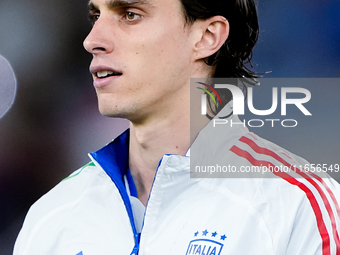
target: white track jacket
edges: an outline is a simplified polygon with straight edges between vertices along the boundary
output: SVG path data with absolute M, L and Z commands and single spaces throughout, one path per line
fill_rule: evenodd
M 172 155 L 165 155 L 160 162 L 146 208 L 136 198 L 137 192 L 128 169 L 128 155 L 129 131 L 125 132 L 101 150 L 90 154 L 92 161 L 59 184 L 34 204 L 29 211 L 15 245 L 14 255 L 161 255 L 309 255 L 321 255 L 340 254 L 339 185 L 332 178 L 319 178 L 315 172 L 307 172 L 308 164 L 305 160 L 250 132 L 242 125 L 213 125 L 213 120 L 201 131 L 186 156 Z M 201 153 L 192 165 L 190 177 L 190 152 L 192 157 L 195 150 Z M 194 178 L 199 171 L 209 178 Z M 253 174 L 254 169 L 259 169 L 265 173 Z M 235 116 L 228 121 L 241 122 Z

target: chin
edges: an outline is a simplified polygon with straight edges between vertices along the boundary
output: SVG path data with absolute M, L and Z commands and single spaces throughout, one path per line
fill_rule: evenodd
M 100 111 L 101 115 L 108 117 L 112 117 L 112 118 L 116 117 L 120 117 L 121 114 L 113 111 L 111 111 L 107 109 L 103 109 L 99 108 L 99 113 Z
M 127 118 L 126 113 L 125 115 L 124 111 L 119 110 L 117 106 L 113 106 L 113 109 L 111 104 L 111 107 L 104 107 L 99 105 L 99 112 L 104 116 L 114 118 Z
M 110 102 L 100 101 L 99 99 L 98 105 L 99 111 L 103 116 L 115 118 L 120 118 L 129 119 L 129 120 L 137 118 L 138 120 L 141 111 L 139 111 L 132 105 L 131 104 L 127 106 L 123 103 L 126 103 L 121 101 L 117 104 L 112 103 L 112 99 Z
M 117 115 L 117 111 L 115 108 L 115 112 L 112 108 L 112 106 L 110 107 L 103 105 L 99 103 L 98 107 L 99 111 L 101 114 L 101 115 L 109 117 L 114 117 Z

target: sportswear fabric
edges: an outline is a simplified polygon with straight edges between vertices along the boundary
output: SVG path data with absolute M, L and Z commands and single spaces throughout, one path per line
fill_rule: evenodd
M 162 254 L 191 255 L 229 255 L 233 254 L 298 255 L 319 255 L 340 254 L 339 232 L 340 222 L 339 198 L 340 194 L 339 184 L 325 174 L 322 178 L 297 166 L 309 164 L 305 160 L 248 131 L 235 115 L 227 119 L 236 125 L 214 125 L 212 120 L 199 134 L 186 155 L 164 155 L 159 164 L 146 208 L 137 199 L 137 192 L 128 168 L 129 130 L 125 132 L 99 151 L 90 154 L 91 162 L 68 177 L 40 199 L 30 208 L 15 245 L 14 255 L 96 255 L 123 254 L 156 255 Z M 215 172 L 227 165 L 238 169 L 273 169 L 262 173 L 235 173 L 228 179 L 228 173 L 205 173 L 203 166 L 215 166 Z M 200 170 L 203 178 L 195 178 L 195 170 Z M 219 178 L 204 178 L 212 175 Z M 274 167 L 281 166 L 281 171 Z

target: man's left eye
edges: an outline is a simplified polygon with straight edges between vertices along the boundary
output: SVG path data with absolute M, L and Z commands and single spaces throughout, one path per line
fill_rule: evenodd
M 133 12 L 129 11 L 128 11 L 125 16 L 128 21 L 133 21 L 139 19 L 141 16 Z

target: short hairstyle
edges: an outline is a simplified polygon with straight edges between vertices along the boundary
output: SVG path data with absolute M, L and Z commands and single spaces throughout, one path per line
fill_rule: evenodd
M 226 41 L 220 49 L 216 53 L 209 57 L 205 64 L 212 66 L 216 66 L 216 70 L 213 76 L 215 78 L 249 78 L 250 84 L 256 84 L 257 73 L 251 70 L 252 66 L 251 61 L 252 55 L 252 51 L 258 39 L 259 31 L 259 26 L 256 6 L 254 0 L 181 0 L 185 21 L 188 25 L 199 19 L 207 19 L 214 16 L 223 16 L 228 20 L 230 27 L 229 35 Z M 223 90 L 221 97 L 224 105 L 231 100 L 231 93 L 222 94 L 227 90 Z M 215 115 L 223 108 L 223 104 L 212 108 L 209 101 L 210 108 Z

